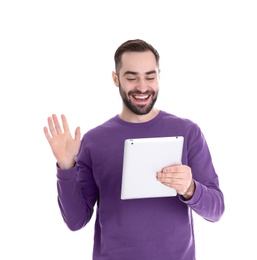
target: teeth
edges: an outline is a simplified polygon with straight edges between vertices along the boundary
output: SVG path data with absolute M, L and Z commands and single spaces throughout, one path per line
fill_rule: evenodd
M 137 99 L 147 99 L 148 97 L 148 95 L 144 96 L 133 96 Z

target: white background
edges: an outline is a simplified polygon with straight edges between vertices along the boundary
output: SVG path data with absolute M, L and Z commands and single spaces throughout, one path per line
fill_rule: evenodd
M 71 232 L 64 224 L 57 203 L 55 160 L 43 133 L 47 118 L 53 113 L 66 114 L 72 132 L 79 124 L 83 133 L 120 112 L 121 102 L 117 89 L 112 82 L 111 73 L 114 68 L 113 55 L 117 47 L 125 40 L 139 38 L 146 40 L 155 46 L 161 55 L 161 88 L 157 107 L 179 116 L 189 118 L 197 123 L 202 128 L 212 153 L 214 163 L 220 179 L 220 184 L 225 196 L 226 212 L 218 223 L 210 223 L 195 215 L 195 229 L 197 252 L 197 260 L 257 259 L 256 244 L 256 189 L 257 185 L 256 170 L 256 134 L 257 40 L 257 9 L 254 1 L 139 1 L 106 0 L 92 1 L 27 1 L 2 0 L 0 4 L 0 107 L 1 130 L 0 233 L 1 242 L 0 259 L 4 260 L 15 259 L 39 260 L 52 259 L 73 259 L 80 260 L 91 259 L 94 219 L 81 231 Z

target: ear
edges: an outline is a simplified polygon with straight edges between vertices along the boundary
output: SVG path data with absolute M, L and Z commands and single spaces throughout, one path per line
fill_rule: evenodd
M 117 75 L 113 70 L 112 75 L 113 81 L 116 86 L 119 87 L 119 80 Z

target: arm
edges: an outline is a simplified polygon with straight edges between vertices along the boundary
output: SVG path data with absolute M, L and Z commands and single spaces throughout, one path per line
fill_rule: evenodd
M 220 219 L 224 212 L 224 199 L 223 194 L 219 187 L 218 177 L 215 171 L 207 144 L 199 128 L 196 126 L 189 131 L 184 148 L 183 157 L 183 161 L 184 165 L 178 165 L 167 167 L 157 174 L 157 179 L 167 186 L 174 188 L 177 192 L 181 201 L 187 205 L 198 214 L 207 220 L 214 222 Z
M 58 197 L 58 201 L 59 207 L 61 211 L 62 216 L 66 224 L 70 230 L 75 231 L 80 229 L 86 225 L 90 220 L 93 214 L 93 210 L 95 202 L 98 196 L 98 191 L 95 184 L 94 180 L 90 176 L 90 174 L 86 173 L 87 177 L 86 186 L 86 190 L 84 193 L 83 190 L 85 185 L 81 184 L 78 176 L 80 171 L 77 166 L 67 170 L 62 170 L 59 168 L 57 168 L 57 179 Z
M 80 147 L 80 131 L 79 127 L 76 128 L 74 139 L 72 138 L 65 115 L 61 115 L 63 130 L 61 127 L 55 113 L 53 116 L 48 118 L 48 128 L 44 126 L 44 133 L 47 140 L 57 161 L 57 177 L 58 199 L 59 206 L 64 220 L 71 230 L 77 230 L 86 224 L 91 217 L 93 212 L 92 207 L 87 205 L 81 193 L 81 188 L 77 179 L 77 172 L 76 157 L 78 154 Z
M 195 190 L 194 194 L 190 200 L 184 200 L 181 196 L 180 199 L 185 203 L 193 210 L 199 215 L 203 217 L 205 219 L 212 222 L 217 222 L 221 218 L 223 214 L 225 209 L 224 204 L 224 197 L 222 191 L 216 185 L 214 186 L 207 186 L 197 181 L 195 181 Z
M 186 161 L 188 165 L 192 171 L 192 176 L 194 180 L 195 184 L 195 188 L 194 195 L 188 200 L 184 200 L 184 198 L 180 197 L 181 201 L 185 203 L 200 216 L 209 221 L 214 222 L 218 221 L 222 216 L 225 210 L 224 197 L 219 185 L 219 179 L 214 167 L 211 155 L 206 141 L 199 127 L 195 125 L 189 132 L 187 142 L 187 151 L 186 155 L 187 159 Z

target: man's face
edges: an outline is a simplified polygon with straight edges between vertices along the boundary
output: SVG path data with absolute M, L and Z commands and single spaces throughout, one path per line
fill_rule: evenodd
M 119 82 L 118 83 L 120 94 L 125 106 L 133 113 L 139 115 L 144 115 L 149 113 L 152 109 L 156 101 L 158 96 L 159 86 L 159 70 L 156 63 L 155 57 L 152 52 L 149 51 L 145 52 L 127 52 L 122 55 L 122 66 L 119 72 L 118 78 Z

